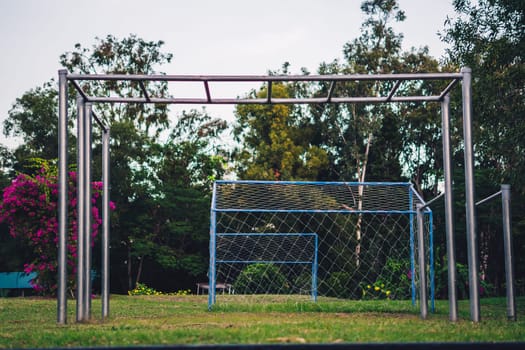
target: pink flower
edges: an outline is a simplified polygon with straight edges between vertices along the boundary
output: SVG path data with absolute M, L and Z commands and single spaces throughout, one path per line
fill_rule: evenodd
M 29 273 L 36 270 L 40 271 L 38 279 L 33 284 L 36 291 L 46 293 L 53 293 L 56 289 L 56 263 L 56 247 L 58 240 L 57 201 L 58 190 L 56 176 L 47 174 L 44 168 L 40 173 L 34 176 L 19 174 L 3 191 L 2 195 L 3 199 L 0 203 L 0 222 L 7 224 L 9 235 L 25 240 L 28 246 L 34 249 L 34 255 L 38 257 L 31 262 L 24 265 L 24 272 Z M 78 235 L 78 226 L 76 221 L 77 213 L 76 207 L 77 203 L 76 192 L 76 173 L 70 172 L 68 195 L 68 218 L 69 224 L 68 235 L 68 257 L 67 264 L 70 276 L 76 265 L 76 242 Z M 94 239 L 97 235 L 101 220 L 99 211 L 95 205 L 91 210 L 93 217 L 91 234 Z M 98 182 L 93 184 L 92 201 L 100 196 L 100 191 L 102 184 Z M 70 278 L 72 285 L 76 279 Z M 114 203 L 109 204 L 114 210 Z

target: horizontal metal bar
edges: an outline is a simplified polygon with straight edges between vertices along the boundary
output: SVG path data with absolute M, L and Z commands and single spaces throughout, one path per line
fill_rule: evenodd
M 281 185 L 324 185 L 353 186 L 390 186 L 409 187 L 413 185 L 409 182 L 334 182 L 312 181 L 279 181 L 257 180 L 216 180 L 215 182 L 218 184 L 258 184 Z
M 480 206 L 479 205 L 484 203 L 494 198 L 495 197 L 499 196 L 502 192 L 503 191 L 498 191 L 498 192 L 491 195 L 475 203 L 476 206 Z
M 392 97 L 392 98 L 388 100 L 385 98 L 383 99 L 385 100 L 380 102 L 440 102 L 441 100 L 440 96 L 434 95 L 430 95 L 432 96 L 400 96 Z
M 463 75 L 460 73 L 401 73 L 397 74 L 375 74 L 329 75 L 161 75 L 157 74 L 151 75 L 106 74 L 93 74 L 89 75 L 83 74 L 68 74 L 67 79 L 71 81 L 76 80 L 97 80 L 116 81 L 120 80 L 125 81 L 165 81 L 194 82 L 202 81 L 217 82 L 266 82 L 270 81 L 279 82 L 306 81 L 374 81 L 397 80 L 437 80 L 462 79 Z
M 146 104 L 150 103 L 167 104 L 234 104 L 238 105 L 249 104 L 268 104 L 268 98 L 219 98 L 215 99 L 201 98 L 158 98 L 152 97 L 148 99 L 141 97 L 98 97 L 88 96 L 86 99 L 87 102 L 98 103 L 131 103 Z M 330 100 L 330 103 L 376 103 L 399 102 L 440 102 L 440 96 L 401 96 L 394 97 L 389 100 L 385 97 L 335 97 Z M 275 98 L 271 99 L 270 103 L 275 104 L 320 104 L 327 103 L 327 97 L 321 97 L 317 98 Z
M 275 104 L 296 104 L 300 103 L 307 104 L 338 103 L 376 103 L 399 102 L 439 102 L 439 96 L 399 96 L 388 99 L 388 97 L 383 97 L 365 96 L 363 97 L 333 97 L 327 102 L 328 97 L 304 98 L 275 98 L 271 100 Z
M 216 260 L 216 263 L 233 263 L 231 264 L 238 263 L 251 263 L 280 264 L 311 264 L 314 262 L 312 261 L 286 261 L 278 260 L 274 261 L 270 260 L 243 260 L 245 261 L 237 260 Z
M 417 214 L 417 210 L 349 210 L 317 209 L 259 209 L 255 208 L 251 209 L 239 208 L 234 208 L 222 209 L 212 208 L 212 211 L 219 213 L 228 213 L 232 212 L 245 213 L 300 213 L 323 214 L 395 214 L 400 215 L 413 214 Z
M 95 74 L 91 75 L 79 74 L 68 74 L 67 79 L 71 81 L 85 100 L 94 103 L 138 103 L 145 104 L 150 103 L 171 104 L 300 104 L 347 103 L 377 103 L 400 102 L 434 102 L 441 101 L 443 97 L 462 77 L 462 73 L 417 73 L 407 74 L 382 74 L 376 75 L 366 74 L 344 75 L 202 75 L 138 75 L 116 74 Z M 149 96 L 143 83 L 147 81 L 184 82 L 203 82 L 206 90 L 206 98 L 158 98 Z M 78 81 L 138 81 L 144 97 L 120 97 L 88 96 L 79 84 Z M 272 82 L 293 82 L 296 81 L 331 82 L 327 96 L 300 98 L 271 98 Z M 264 98 L 222 98 L 212 99 L 210 90 L 209 82 L 229 83 L 242 82 L 266 82 L 268 86 L 268 96 Z M 388 96 L 345 96 L 333 97 L 335 82 L 360 82 L 363 81 L 396 81 Z M 401 82 L 409 80 L 448 80 L 454 79 L 439 96 L 394 96 Z
M 146 98 L 140 97 L 99 97 L 89 96 L 87 101 L 94 103 L 132 103 L 145 104 L 149 103 L 156 104 L 154 103 L 163 104 L 209 104 L 208 99 L 194 98 L 162 98 L 150 97 L 149 102 Z
M 216 233 L 216 236 L 236 236 L 240 235 L 245 236 L 317 236 L 317 234 L 315 233 L 290 233 L 286 232 L 282 233 L 268 232 L 264 233 L 264 232 L 253 233 L 253 232 L 246 233 L 242 232 L 238 233 L 239 232 L 233 233 L 228 233 L 224 232 L 226 233 Z

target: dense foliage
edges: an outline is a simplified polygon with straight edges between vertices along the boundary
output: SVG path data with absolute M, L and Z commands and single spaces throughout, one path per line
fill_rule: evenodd
M 167 105 L 122 104 L 116 105 L 95 105 L 95 112 L 111 129 L 111 198 L 119 209 L 111 219 L 111 283 L 113 292 L 125 292 L 132 289 L 141 280 L 164 289 L 178 289 L 189 286 L 195 278 L 204 278 L 206 273 L 209 199 L 212 180 L 223 176 L 225 165 L 224 155 L 216 141 L 227 125 L 222 120 L 210 117 L 205 110 L 184 111 L 174 122 L 169 120 Z M 57 158 L 57 142 L 56 119 L 58 102 L 55 83 L 51 81 L 31 90 L 16 100 L 3 126 L 5 136 L 20 136 L 24 142 L 12 152 L 2 147 L 2 188 L 9 184 L 18 171 L 33 177 L 35 171 L 28 167 L 31 158 L 38 157 L 51 160 Z M 104 38 L 97 38 L 94 45 L 85 47 L 77 43 L 72 51 L 64 53 L 60 58 L 61 64 L 71 72 L 86 74 L 96 73 L 161 74 L 157 68 L 171 61 L 172 54 L 162 52 L 163 41 L 146 41 L 134 35 L 121 39 L 109 35 Z M 7 225 L 0 225 L 2 252 L 18 251 L 17 256 L 0 260 L 4 270 L 20 270 L 30 255 L 19 240 L 8 239 Z M 140 86 L 108 83 L 84 87 L 92 92 L 103 95 L 110 93 L 125 96 L 139 92 Z M 93 178 L 101 178 L 101 149 L 99 128 L 93 127 Z M 69 108 L 69 159 L 76 159 L 75 108 Z M 151 83 L 146 88 L 150 95 L 162 97 L 168 94 L 167 85 Z M 177 280 L 161 278 L 162 274 L 175 272 L 180 276 Z M 93 251 L 95 269 L 99 269 L 98 244 Z M 69 106 L 75 106 L 74 93 L 71 89 Z M 169 136 L 160 140 L 161 133 Z
M 24 264 L 24 273 L 36 272 L 37 276 L 31 283 L 36 291 L 43 294 L 54 294 L 57 287 L 57 261 L 58 223 L 56 214 L 58 202 L 58 189 L 56 172 L 50 171 L 49 167 L 44 167 L 34 175 L 19 174 L 10 185 L 4 188 L 2 200 L 0 204 L 0 223 L 6 223 L 11 236 L 23 242 L 24 245 L 30 249 L 33 257 L 31 261 Z M 68 220 L 69 226 L 67 240 L 68 289 L 74 290 L 75 284 L 78 228 L 77 223 L 76 172 L 69 172 L 68 197 Z M 92 185 L 92 206 L 91 210 L 92 220 L 92 244 L 97 236 L 101 220 L 97 205 L 97 201 L 101 193 L 102 183 L 95 181 Z M 114 209 L 114 203 L 110 202 L 110 207 Z
M 385 105 L 321 104 L 308 106 L 244 105 L 236 107 L 233 126 L 203 110 L 185 111 L 172 117 L 167 105 L 123 104 L 95 105 L 95 112 L 111 129 L 111 196 L 117 207 L 111 226 L 112 292 L 125 292 L 134 288 L 137 283 L 146 283 L 158 290 L 186 289 L 207 276 L 209 207 L 212 180 L 223 178 L 228 167 L 233 169 L 233 176 L 244 179 L 352 181 L 411 181 L 426 199 L 437 195 L 442 177 L 441 127 L 439 103 L 405 103 Z M 430 56 L 426 47 L 402 51 L 403 35 L 394 31 L 392 25 L 406 19 L 396 0 L 364 0 L 361 6 L 364 16 L 360 37 L 350 39 L 343 47 L 343 57 L 320 63 L 317 74 L 360 74 L 455 71 L 464 65 L 473 68 L 474 126 L 477 198 L 482 198 L 497 191 L 501 182 L 512 185 L 515 253 L 525 249 L 525 182 L 521 174 L 525 172 L 524 73 L 524 12 L 522 0 L 454 0 L 457 17 L 447 19 L 441 37 L 449 46 L 445 57 L 440 61 Z M 51 81 L 28 91 L 15 101 L 3 126 L 4 135 L 21 137 L 23 144 L 11 151 L 0 145 L 0 185 L 8 192 L 2 203 L 4 224 L 0 224 L 0 268 L 7 270 L 21 269 L 36 256 L 35 236 L 40 246 L 40 260 L 51 266 L 53 253 L 41 253 L 54 250 L 54 240 L 41 233 L 54 231 L 53 176 L 27 168 L 34 156 L 51 160 L 57 158 L 57 95 L 55 82 Z M 59 58 L 62 66 L 74 73 L 162 74 L 161 68 L 172 61 L 172 54 L 163 52 L 164 41 L 146 41 L 133 34 L 124 39 L 109 35 L 88 46 L 78 44 Z M 500 226 L 500 205 L 495 203 L 478 208 L 482 284 L 492 291 L 500 292 L 504 286 Z M 459 268 L 466 264 L 464 231 L 463 160 L 461 137 L 452 139 L 456 208 L 456 224 Z M 327 95 L 329 85 L 315 83 L 277 83 L 272 86 L 273 98 Z M 442 208 L 436 206 L 435 213 L 438 295 L 446 296 L 446 264 Z M 352 83 L 336 85 L 334 96 L 383 95 L 393 87 L 388 84 Z M 142 94 L 139 85 L 108 83 L 89 85 L 84 87 L 99 95 L 133 96 Z M 444 88 L 433 81 L 401 85 L 398 94 L 435 92 Z M 461 135 L 461 93 L 455 88 L 452 92 L 452 122 L 454 135 Z M 101 177 L 99 131 L 94 128 L 93 178 Z M 75 159 L 75 108 L 70 108 L 69 129 L 70 159 Z M 144 86 L 151 96 L 169 96 L 167 83 L 152 83 Z M 516 273 L 523 286 L 525 258 L 517 254 Z M 28 194 L 28 206 L 8 207 L 17 201 L 9 196 Z M 246 93 L 251 97 L 265 98 L 268 93 L 266 85 Z M 224 142 L 221 136 L 229 128 L 233 133 L 235 144 Z M 286 63 L 272 74 L 289 74 L 290 64 Z M 359 246 L 360 234 L 358 230 L 347 234 Z M 13 240 L 9 234 L 16 220 L 18 229 Z M 460 280 L 460 290 L 468 289 L 467 281 Z M 74 206 L 71 202 L 70 222 L 74 223 Z M 404 292 L 391 290 L 393 297 Z M 24 221 L 25 212 L 32 219 Z M 70 106 L 74 106 L 72 89 Z M 51 283 L 43 288 L 54 289 Z
M 525 248 L 525 182 L 522 175 L 525 170 L 525 124 L 522 119 L 525 114 L 525 97 L 524 93 L 525 79 L 525 10 L 523 1 L 515 0 L 455 0 L 453 3 L 458 16 L 447 19 L 444 31 L 441 34 L 444 41 L 449 44 L 446 59 L 450 65 L 471 67 L 473 74 L 472 92 L 475 100 L 473 106 L 474 124 L 473 131 L 476 161 L 477 196 L 481 199 L 497 191 L 501 183 L 509 183 L 512 188 L 513 235 L 517 274 L 522 287 L 525 274 L 525 261 L 522 254 L 516 254 Z M 480 274 L 482 283 L 490 282 L 496 290 L 501 292 L 504 287 L 504 271 L 501 226 L 501 206 L 496 200 L 493 204 L 478 206 L 478 226 L 480 250 Z M 462 156 L 460 147 L 456 155 L 456 160 Z M 458 179 L 456 183 L 460 189 L 462 180 Z M 458 104 L 459 96 L 455 97 Z M 459 252 L 465 251 L 460 247 Z
M 235 281 L 233 287 L 236 293 L 243 294 L 266 294 L 287 293 L 290 288 L 290 284 L 288 283 L 286 278 L 280 271 L 278 266 L 274 264 L 262 263 L 257 263 L 255 264 L 247 265 L 241 272 Z

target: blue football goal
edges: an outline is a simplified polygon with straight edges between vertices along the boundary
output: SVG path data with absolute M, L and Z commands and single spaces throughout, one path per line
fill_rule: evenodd
M 410 183 L 301 182 L 282 181 L 215 181 L 211 207 L 209 283 L 208 305 L 210 309 L 218 302 L 276 300 L 291 298 L 316 301 L 320 298 L 361 299 L 388 299 L 411 300 L 416 305 L 420 287 L 428 290 L 433 308 L 434 296 L 434 282 L 432 212 L 427 207 L 421 210 L 421 219 L 417 220 L 418 208 L 425 204 Z M 217 284 L 231 286 L 231 295 L 216 294 Z

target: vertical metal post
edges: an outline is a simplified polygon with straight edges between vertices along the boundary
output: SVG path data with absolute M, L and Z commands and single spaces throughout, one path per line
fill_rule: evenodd
M 414 218 L 413 209 L 414 211 L 413 202 L 413 191 L 409 187 L 409 207 L 411 211 L 409 215 L 410 225 L 410 265 L 411 283 L 411 287 L 412 305 L 416 305 L 416 296 L 415 273 L 415 253 L 414 222 Z
M 91 255 L 92 215 L 92 205 L 91 200 L 92 196 L 91 185 L 91 178 L 92 138 L 92 103 L 85 103 L 84 122 L 84 130 L 85 134 L 84 139 L 84 158 L 85 164 L 84 169 L 85 173 L 84 184 L 84 216 L 85 214 L 84 223 L 85 227 L 84 232 L 84 250 L 84 289 L 84 320 L 88 321 L 91 317 Z
M 79 94 L 77 97 L 77 229 L 78 233 L 77 238 L 77 280 L 76 303 L 76 321 L 79 322 L 83 321 L 85 316 L 84 299 L 85 286 L 84 288 L 85 249 L 84 247 L 85 241 L 85 226 L 84 222 L 85 216 L 84 212 L 85 210 L 85 163 L 85 115 L 84 100 Z
M 513 253 L 511 223 L 511 217 L 510 204 L 511 200 L 510 185 L 506 184 L 501 184 L 502 202 L 503 227 L 504 243 L 505 267 L 506 278 L 507 310 L 507 316 L 509 320 L 514 321 L 517 319 L 516 315 L 514 274 L 513 265 Z
M 442 120 L 443 165 L 444 169 L 444 182 L 445 204 L 445 216 L 447 257 L 448 269 L 448 288 L 449 310 L 449 320 L 455 322 L 458 318 L 458 312 L 456 278 L 455 236 L 454 217 L 453 183 L 452 156 L 451 148 L 449 107 L 450 103 L 450 96 L 447 94 L 441 104 Z
M 110 172 L 109 174 L 110 158 L 109 148 L 110 134 L 109 129 L 103 130 L 102 139 L 102 167 L 103 199 L 102 214 L 103 218 L 102 227 L 102 263 L 101 286 L 102 319 L 109 317 L 109 277 L 110 273 L 109 266 L 109 224 L 110 226 L 109 190 Z
M 430 282 L 429 280 L 430 288 L 431 313 L 435 313 L 435 266 L 434 261 L 433 226 L 433 214 L 431 210 L 427 213 L 429 222 L 428 224 L 429 238 L 429 270 Z
M 423 206 L 423 205 L 419 203 L 417 205 L 417 229 L 418 251 L 419 278 L 420 300 L 420 313 L 422 319 L 426 319 L 428 314 L 428 305 L 427 286 L 425 253 L 424 234 Z
M 318 260 L 318 236 L 315 232 L 314 237 L 314 255 L 312 265 L 312 300 L 317 303 L 317 282 Z
M 217 187 L 215 182 L 213 186 L 212 198 L 210 218 L 210 234 L 209 251 L 210 257 L 208 275 L 209 279 L 208 288 L 208 309 L 211 310 L 212 306 L 216 301 L 215 296 L 215 282 L 216 255 L 216 214 L 215 210 L 216 206 L 216 195 Z
M 464 144 L 465 174 L 465 189 L 466 211 L 467 246 L 469 273 L 470 314 L 472 322 L 480 322 L 480 317 L 479 282 L 478 273 L 479 265 L 476 218 L 474 179 L 474 156 L 472 140 L 472 111 L 471 88 L 471 82 L 472 76 L 470 68 L 465 67 L 461 69 L 463 75 L 462 84 L 463 106 L 463 122 Z
M 58 277 L 57 304 L 57 323 L 62 324 L 67 323 L 67 295 L 66 291 L 67 287 L 67 256 L 66 252 L 67 246 L 68 222 L 67 223 L 68 199 L 67 146 L 68 133 L 67 132 L 67 70 L 59 70 L 59 109 L 58 142 L 58 189 L 59 193 L 58 204 Z

